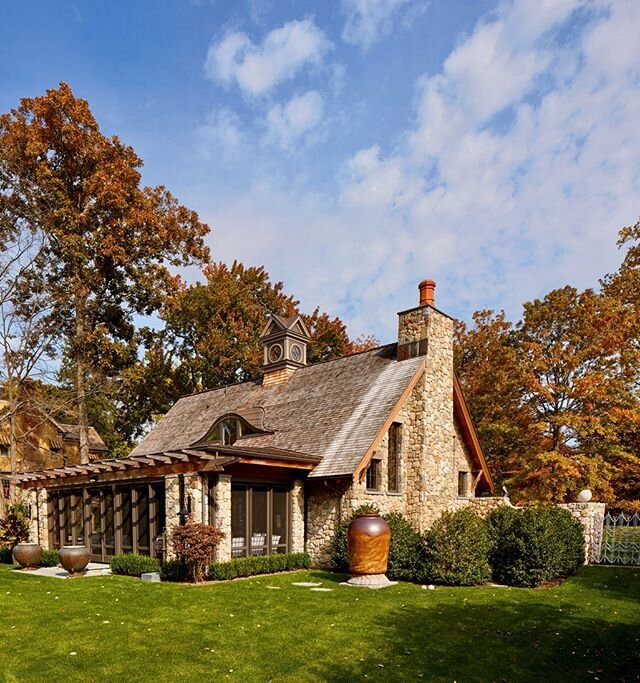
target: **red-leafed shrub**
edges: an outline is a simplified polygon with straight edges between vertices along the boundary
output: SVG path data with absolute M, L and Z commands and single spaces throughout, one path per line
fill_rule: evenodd
M 206 578 L 208 566 L 211 561 L 214 550 L 224 536 L 223 532 L 214 526 L 190 522 L 175 529 L 172 535 L 172 541 L 175 552 L 186 564 L 189 575 L 194 582 L 201 582 Z

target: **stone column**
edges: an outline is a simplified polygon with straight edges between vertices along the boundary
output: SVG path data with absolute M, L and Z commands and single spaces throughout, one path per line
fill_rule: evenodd
M 290 537 L 291 541 L 290 552 L 303 552 L 305 549 L 304 526 L 305 522 L 304 517 L 304 480 L 295 480 L 290 493 L 291 509 L 291 524 Z
M 598 562 L 600 554 L 605 511 L 605 503 L 589 502 L 587 503 L 577 502 L 565 504 L 559 504 L 558 507 L 569 511 L 575 518 L 579 520 L 583 527 L 585 540 L 585 564 L 594 563 Z
M 37 505 L 38 513 L 37 517 L 38 531 L 38 543 L 45 549 L 49 549 L 49 535 L 48 512 L 48 503 L 47 490 L 43 488 L 37 489 Z
M 38 514 L 38 503 L 37 496 L 38 492 L 37 489 L 28 489 L 23 496 L 23 502 L 27 505 L 30 512 L 29 537 L 28 541 L 32 543 L 40 543 L 39 535 Z
M 199 473 L 189 473 L 184 475 L 185 487 L 185 498 L 190 497 L 191 520 L 195 523 L 208 524 L 207 513 L 203 513 L 203 498 L 206 504 L 206 493 L 204 485 L 205 481 Z
M 171 542 L 171 537 L 174 530 L 179 525 L 180 521 L 178 513 L 180 509 L 180 498 L 179 475 L 169 475 L 165 477 L 165 557 L 170 560 L 175 558 Z
M 231 475 L 218 474 L 216 485 L 213 492 L 213 502 L 215 517 L 214 525 L 224 533 L 224 537 L 216 548 L 215 559 L 218 562 L 226 561 L 231 559 L 231 539 L 232 535 L 231 524 Z

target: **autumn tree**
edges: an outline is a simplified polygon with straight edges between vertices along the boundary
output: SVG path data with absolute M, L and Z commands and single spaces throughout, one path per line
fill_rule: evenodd
M 133 314 L 149 314 L 157 309 L 174 283 L 168 268 L 202 262 L 208 255 L 202 239 L 209 231 L 195 213 L 186 209 L 163 187 L 141 187 L 141 159 L 115 136 L 104 136 L 86 101 L 75 97 L 68 85 L 63 83 L 43 96 L 21 100 L 19 107 L 0 117 L 0 212 L 5 230 L 41 236 L 43 246 L 33 273 L 33 290 L 48 294 L 54 318 L 62 323 L 61 336 L 67 358 L 73 370 L 80 432 L 81 461 L 88 461 L 88 427 L 87 398 L 90 383 L 116 374 L 136 361 Z M 29 297 L 29 288 L 25 289 L 25 302 Z
M 513 466 L 512 457 L 514 453 L 523 454 L 528 452 L 535 431 L 531 413 L 523 401 L 523 391 L 524 375 L 520 357 L 518 336 L 512 323 L 506 319 L 504 311 L 496 313 L 490 310 L 482 310 L 473 314 L 473 327 L 458 322 L 454 329 L 454 363 L 463 391 L 496 483 L 501 486 L 511 475 Z

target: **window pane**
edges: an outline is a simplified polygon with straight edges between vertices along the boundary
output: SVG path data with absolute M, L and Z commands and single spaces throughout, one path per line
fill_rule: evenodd
M 83 504 L 82 492 L 80 491 L 73 495 L 73 524 L 75 535 L 75 544 L 82 545 L 84 542 L 84 527 Z
M 231 515 L 232 539 L 232 557 L 246 555 L 247 540 L 246 537 L 247 515 L 247 488 L 243 486 L 234 486 L 232 489 L 231 502 L 232 506 Z
M 388 490 L 396 493 L 399 489 L 399 463 L 401 436 L 401 425 L 397 423 L 393 423 L 390 428 L 388 434 Z
M 115 541 L 114 534 L 114 507 L 113 494 L 111 490 L 106 490 L 104 493 L 104 509 L 105 513 L 104 522 L 104 540 L 107 547 L 107 554 L 113 554 Z
M 256 486 L 252 488 L 252 517 L 251 540 L 251 555 L 257 555 L 266 554 L 267 548 L 267 521 L 268 517 L 267 510 L 267 487 Z
M 272 552 L 286 552 L 287 534 L 287 514 L 288 492 L 283 490 L 274 489 L 272 495 L 272 525 L 271 538 Z M 277 547 L 282 545 L 282 549 Z
M 131 489 L 126 489 L 121 492 L 121 503 L 122 545 L 123 551 L 131 552 L 133 547 L 132 538 L 132 517 L 131 494 Z
M 372 460 L 367 470 L 366 485 L 367 489 L 374 490 L 378 490 L 380 482 L 380 476 L 379 478 L 380 468 L 380 460 Z
M 148 487 L 137 488 L 137 524 L 138 546 L 138 552 L 145 554 L 149 554 L 149 510 Z
M 100 494 L 98 493 L 92 493 L 90 500 L 91 539 L 90 539 L 92 555 L 102 555 L 102 520 Z

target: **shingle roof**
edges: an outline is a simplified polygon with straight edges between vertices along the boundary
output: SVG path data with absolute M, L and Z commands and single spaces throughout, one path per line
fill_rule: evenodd
M 321 457 L 322 461 L 309 476 L 315 478 L 352 474 L 411 380 L 423 364 L 424 358 L 413 358 L 400 362 L 396 360 L 396 343 L 380 348 L 299 369 L 286 383 L 263 387 L 261 381 L 246 382 L 188 396 L 179 400 L 135 449 L 131 455 L 152 454 L 190 446 L 203 439 L 217 419 L 228 413 L 245 414 L 258 408 L 264 410 L 264 429 L 274 433 L 246 437 L 235 442 L 236 446 L 279 448 Z
M 101 451 L 106 451 L 107 447 L 104 441 L 93 426 L 88 426 L 88 445 L 90 450 Z M 80 437 L 80 429 L 79 425 L 73 424 L 61 423 L 56 421 L 55 424 L 64 434 L 65 440 L 74 441 L 79 441 Z

